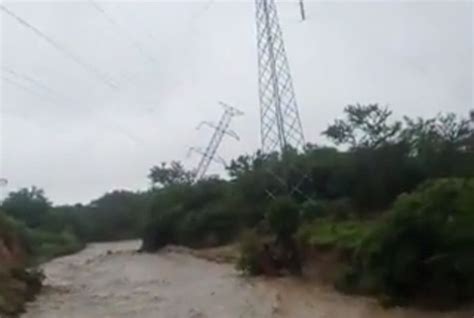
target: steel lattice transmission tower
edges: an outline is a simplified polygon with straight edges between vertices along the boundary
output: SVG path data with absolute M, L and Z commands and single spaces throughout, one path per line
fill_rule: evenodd
M 233 117 L 236 116 L 243 115 L 243 112 L 222 102 L 218 102 L 224 107 L 224 112 L 217 125 L 210 122 L 202 122 L 198 125 L 198 129 L 204 125 L 209 126 L 215 130 L 208 145 L 204 151 L 197 148 L 190 148 L 190 151 L 198 152 L 202 155 L 201 159 L 195 171 L 194 177 L 194 181 L 198 181 L 204 177 L 210 165 L 211 161 L 217 161 L 225 164 L 225 161 L 221 158 L 216 156 L 217 150 L 223 139 L 224 135 L 227 135 L 239 140 L 238 135 L 233 131 L 229 129 L 230 123 Z
M 258 49 L 259 89 L 261 132 L 261 145 L 263 153 L 279 152 L 288 147 L 302 149 L 305 143 L 303 131 L 294 91 L 293 84 L 278 17 L 276 5 L 274 0 L 255 0 L 256 8 L 257 37 Z

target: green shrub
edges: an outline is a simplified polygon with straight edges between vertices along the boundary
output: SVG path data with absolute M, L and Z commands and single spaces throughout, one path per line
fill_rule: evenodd
M 28 301 L 32 301 L 41 289 L 44 276 L 42 272 L 37 270 L 27 270 L 23 268 L 14 268 L 7 272 L 0 272 L 0 317 L 17 317 L 20 313 L 24 312 L 25 303 Z
M 31 263 L 40 263 L 52 259 L 52 258 L 69 254 L 79 251 L 84 247 L 84 243 L 79 240 L 72 232 L 65 230 L 60 233 L 54 233 L 38 230 L 28 229 L 26 233 L 29 247 L 33 258 Z
M 192 211 L 186 215 L 180 223 L 178 230 L 179 243 L 185 245 L 201 247 L 202 246 L 214 246 L 223 244 L 228 242 L 236 236 L 240 228 L 241 221 L 238 214 L 231 209 L 227 209 L 214 206 L 211 206 L 200 211 Z
M 194 247 L 205 247 L 221 245 L 230 241 L 236 237 L 240 230 L 242 221 L 237 211 L 229 208 L 226 209 L 211 205 L 200 210 L 184 210 L 180 206 L 167 212 L 161 212 L 155 218 L 146 228 L 142 248 L 147 251 L 155 251 L 163 247 L 168 244 L 177 244 Z
M 324 208 L 324 201 L 319 200 L 317 201 L 311 199 L 306 201 L 301 204 L 300 216 L 300 220 L 303 222 L 310 222 L 317 218 L 320 218 L 326 216 Z
M 180 223 L 186 214 L 179 206 L 166 212 L 162 212 L 155 216 L 145 228 L 141 249 L 145 251 L 153 252 L 163 247 L 168 244 L 172 244 L 177 242 L 177 236 L 179 223 Z
M 340 220 L 344 220 L 352 217 L 356 214 L 352 203 L 350 199 L 346 198 L 339 198 L 341 199 L 325 200 L 308 200 L 301 205 L 300 217 L 302 222 L 310 222 L 317 218 L 323 218 L 327 217 L 333 219 Z
M 271 202 L 268 209 L 265 217 L 269 225 L 271 230 L 276 234 L 282 236 L 288 237 L 295 233 L 298 227 L 299 223 L 299 214 L 300 214 L 298 205 L 289 197 L 278 197 Z
M 219 180 L 208 179 L 192 185 L 175 185 L 165 188 L 156 191 L 149 212 L 149 220 L 144 232 L 142 249 L 148 251 L 155 251 L 168 244 L 177 244 L 195 247 L 204 247 L 224 244 L 236 238 L 240 232 L 242 228 L 256 225 L 262 218 L 263 213 L 259 210 L 258 205 L 242 204 L 242 197 L 228 190 L 228 186 Z
M 241 271 L 247 274 L 252 275 L 257 275 L 262 272 L 262 268 L 260 262 L 260 258 L 264 249 L 264 245 L 261 239 L 258 235 L 255 230 L 249 230 L 242 233 L 240 244 L 240 255 L 238 260 L 236 264 L 236 268 Z
M 368 234 L 373 225 L 372 223 L 353 220 L 341 221 L 336 221 L 326 218 L 316 220 L 311 223 L 302 225 L 298 230 L 297 235 L 298 241 L 304 245 L 309 246 L 322 246 L 333 247 L 353 251 L 358 247 Z
M 400 196 L 385 221 L 380 223 L 361 244 L 355 259 L 355 269 L 358 273 L 358 285 L 362 281 L 370 281 L 373 285 L 365 287 L 386 295 L 398 301 L 405 301 L 415 298 L 430 298 L 440 305 L 451 305 L 474 298 L 474 179 L 443 179 L 424 184 L 415 192 Z
M 24 305 L 26 301 L 32 300 L 34 296 L 38 293 L 42 285 L 42 281 L 44 277 L 41 272 L 34 270 L 29 270 L 25 269 L 27 259 L 23 259 L 23 256 L 30 257 L 32 252 L 26 249 L 31 245 L 28 235 L 28 230 L 24 224 L 13 219 L 0 211 L 0 240 L 9 248 L 15 247 L 16 252 L 18 247 L 24 253 L 12 255 L 19 257 L 11 263 L 5 263 L 5 260 L 0 259 L 0 316 L 13 317 L 24 310 Z
M 10 217 L 6 215 L 0 210 L 0 232 L 5 234 L 6 237 L 14 237 L 18 239 L 27 253 L 30 249 L 30 245 L 28 241 L 28 230 L 25 224 Z

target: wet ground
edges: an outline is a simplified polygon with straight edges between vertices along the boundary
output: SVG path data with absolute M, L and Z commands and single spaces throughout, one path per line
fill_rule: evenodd
M 341 295 L 329 287 L 319 286 L 304 281 L 287 278 L 275 279 L 257 278 L 253 279 L 243 278 L 236 272 L 231 264 L 220 264 L 200 259 L 182 252 L 176 252 L 169 250 L 155 254 L 139 254 L 135 252 L 138 247 L 139 242 L 120 242 L 114 243 L 92 244 L 80 253 L 51 261 L 43 266 L 47 277 L 45 289 L 35 302 L 29 304 L 27 312 L 22 318 L 177 318 L 236 318 L 240 317 L 331 318 L 416 318 L 473 318 L 474 314 L 467 311 L 446 313 L 422 312 L 414 310 L 397 308 L 387 310 L 381 309 L 373 299 Z

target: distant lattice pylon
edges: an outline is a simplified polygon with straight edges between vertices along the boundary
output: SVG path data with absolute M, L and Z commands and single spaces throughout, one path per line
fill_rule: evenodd
M 228 135 L 238 140 L 239 139 L 236 133 L 229 129 L 230 123 L 234 116 L 242 115 L 243 113 L 239 110 L 222 102 L 219 103 L 224 107 L 224 112 L 220 119 L 219 123 L 216 125 L 210 122 L 202 122 L 198 127 L 198 128 L 203 125 L 207 125 L 213 128 L 214 132 L 208 145 L 205 150 L 201 150 L 198 148 L 191 148 L 190 150 L 200 153 L 202 156 L 200 161 L 195 171 L 194 181 L 198 181 L 204 177 L 208 169 L 210 164 L 213 160 L 216 161 L 223 162 L 223 159 L 219 158 L 216 154 L 217 150 L 223 139 L 224 135 Z
M 279 152 L 288 147 L 300 149 L 304 146 L 305 141 L 292 81 L 276 7 L 274 0 L 255 0 L 256 6 L 259 82 L 260 117 L 261 123 L 261 145 L 264 153 Z

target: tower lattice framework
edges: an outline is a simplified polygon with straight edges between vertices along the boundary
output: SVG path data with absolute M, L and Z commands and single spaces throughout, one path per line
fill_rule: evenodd
M 194 177 L 194 181 L 198 181 L 204 177 L 208 169 L 211 162 L 212 161 L 216 160 L 216 153 L 223 139 L 224 135 L 228 135 L 238 140 L 238 135 L 233 131 L 229 129 L 230 123 L 233 117 L 243 115 L 241 111 L 236 108 L 222 102 L 220 102 L 221 106 L 224 108 L 224 112 L 221 117 L 217 125 L 210 122 L 201 122 L 198 128 L 204 124 L 210 126 L 214 131 L 210 141 L 205 150 L 201 150 L 196 148 L 191 148 L 191 150 L 200 153 L 202 156 L 197 167 L 195 171 Z M 222 164 L 223 159 L 218 158 L 218 159 Z
M 261 125 L 261 146 L 264 153 L 280 152 L 287 147 L 302 149 L 305 144 L 303 130 L 300 118 L 291 75 L 276 7 L 275 0 L 255 0 L 256 10 L 258 54 L 259 86 L 260 115 Z

